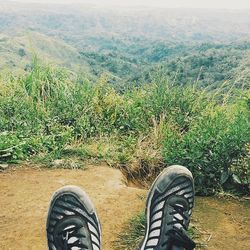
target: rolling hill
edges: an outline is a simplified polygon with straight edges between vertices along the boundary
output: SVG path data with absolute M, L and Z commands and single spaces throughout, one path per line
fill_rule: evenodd
M 73 4 L 69 5 L 52 4 L 16 3 L 12 1 L 6 1 L 0 5 L 0 69 L 9 69 L 13 71 L 26 69 L 30 66 L 32 54 L 36 53 L 42 61 L 62 66 L 76 72 L 83 71 L 87 78 L 93 79 L 105 73 L 114 84 L 133 82 L 137 84 L 142 84 L 146 81 L 152 81 L 154 77 L 154 72 L 162 71 L 166 77 L 183 84 L 199 82 L 201 87 L 212 85 L 212 89 L 226 81 L 237 86 L 245 85 L 249 79 L 250 15 L 249 11 L 185 9 L 129 8 L 100 8 L 94 5 Z

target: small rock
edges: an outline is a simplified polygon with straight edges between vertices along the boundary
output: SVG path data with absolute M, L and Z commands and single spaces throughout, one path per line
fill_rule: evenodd
M 7 169 L 9 166 L 8 164 L 0 164 L 0 170 L 2 170 L 2 171 Z
M 64 160 L 62 159 L 56 159 L 58 160 L 54 160 L 52 164 L 54 167 L 62 167 L 64 164 Z
M 75 162 L 71 162 L 69 165 L 69 168 L 72 169 L 79 169 L 80 167 L 80 165 L 79 164 Z
M 64 159 L 57 159 L 52 162 L 52 166 L 55 168 L 72 169 L 80 169 L 82 168 L 82 164 L 77 162 L 70 159 L 71 160 L 67 159 L 68 160 Z

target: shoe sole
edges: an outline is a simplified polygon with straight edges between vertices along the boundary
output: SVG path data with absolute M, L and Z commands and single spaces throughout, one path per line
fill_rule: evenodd
M 61 188 L 56 191 L 55 192 L 52 197 L 50 203 L 48 212 L 47 217 L 46 228 L 46 232 L 48 232 L 48 230 L 50 222 L 50 216 L 53 209 L 54 205 L 58 198 L 59 198 L 64 195 L 71 195 L 77 199 L 80 202 L 90 215 L 95 215 L 97 222 L 100 235 L 100 244 L 101 242 L 101 227 L 99 219 L 96 212 L 95 208 L 86 192 L 85 192 L 79 187 L 71 185 L 69 185 Z
M 163 188 L 165 192 L 167 192 L 168 188 L 172 183 L 175 179 L 181 176 L 186 177 L 190 180 L 193 186 L 193 190 L 194 190 L 193 177 L 191 172 L 185 167 L 177 165 L 173 165 L 164 169 L 157 177 L 153 183 L 150 189 L 146 203 L 146 211 L 145 211 L 147 219 L 147 224 L 146 233 L 141 245 L 138 250 L 144 250 L 147 239 L 149 233 L 150 225 L 150 209 L 153 196 L 155 191 L 158 189 L 159 193 L 160 192 L 164 191 L 162 190 Z M 178 248 L 174 247 L 173 249 L 175 250 L 184 249 L 182 248 Z M 159 184 L 162 184 L 164 181 L 166 185 L 163 187 Z

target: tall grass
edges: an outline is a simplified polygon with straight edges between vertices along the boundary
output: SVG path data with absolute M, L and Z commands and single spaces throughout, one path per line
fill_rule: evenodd
M 191 86 L 183 87 L 159 80 L 139 88 L 131 88 L 121 93 L 111 86 L 105 76 L 101 77 L 96 83 L 90 83 L 83 80 L 71 73 L 51 66 L 43 66 L 34 61 L 32 71 L 18 77 L 0 77 L 0 162 L 15 162 L 21 160 L 32 159 L 39 154 L 51 159 L 72 155 L 68 152 L 83 152 L 84 157 L 101 159 L 121 168 L 130 178 L 134 178 L 144 183 L 150 183 L 163 167 L 172 164 L 183 164 L 192 170 L 194 174 L 198 192 L 205 194 L 212 193 L 221 189 L 238 178 L 233 188 L 243 185 L 240 179 L 244 174 L 244 187 L 249 184 L 249 168 L 242 173 L 240 163 L 236 172 L 234 163 L 238 160 L 248 156 L 246 146 L 250 141 L 250 111 L 249 104 L 250 96 L 246 91 L 239 94 L 233 100 L 203 91 Z M 74 148 L 76 144 L 78 149 Z

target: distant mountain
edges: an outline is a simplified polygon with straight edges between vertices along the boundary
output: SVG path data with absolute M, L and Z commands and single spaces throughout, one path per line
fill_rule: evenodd
M 166 39 L 172 41 L 221 41 L 225 42 L 242 39 L 250 39 L 250 33 L 249 25 L 250 21 L 250 10 L 243 11 L 221 10 L 183 9 L 169 9 L 143 8 L 131 9 L 127 8 L 123 9 L 100 8 L 90 5 L 75 5 L 31 4 L 7 3 L 1 3 L 0 12 L 1 32 L 15 33 L 21 30 L 35 30 L 61 38 L 79 45 L 86 45 L 85 38 L 82 44 L 80 42 L 83 38 L 95 36 L 107 35 L 114 36 L 145 37 L 151 40 L 158 39 Z
M 32 59 L 33 54 L 36 54 L 43 62 L 56 64 L 70 69 L 89 71 L 89 68 L 87 64 L 81 60 L 77 49 L 73 47 L 61 40 L 48 36 L 44 34 L 33 31 L 23 32 L 20 32 L 14 36 L 4 34 L 0 34 L 0 70 L 4 69 L 8 69 L 27 70 L 30 66 Z
M 3 2 L 0 7 L 0 68 L 28 69 L 33 51 L 37 53 L 43 60 L 60 65 L 75 71 L 83 71 L 90 77 L 98 76 L 104 73 L 108 74 L 114 83 L 132 81 L 147 81 L 151 80 L 152 73 L 161 68 L 170 79 L 178 80 L 182 84 L 199 80 L 203 86 L 208 86 L 212 80 L 214 84 L 227 80 L 233 81 L 237 79 L 248 79 L 250 28 L 250 11 L 186 9 L 128 8 L 100 8 L 93 5 L 82 5 L 78 4 L 66 5 Z M 240 77 L 244 71 L 244 78 Z

